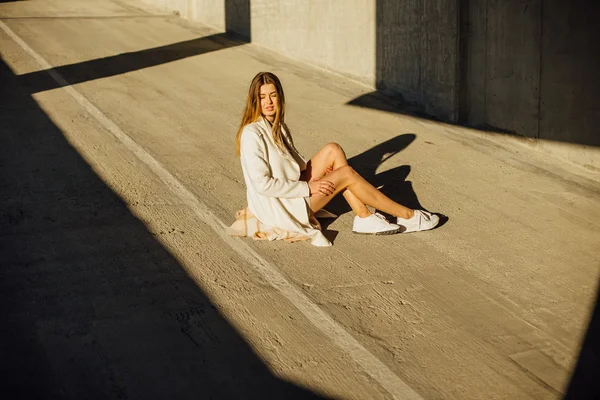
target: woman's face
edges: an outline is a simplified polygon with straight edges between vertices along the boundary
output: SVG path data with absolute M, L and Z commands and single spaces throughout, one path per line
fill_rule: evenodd
M 275 85 L 273 84 L 265 84 L 260 87 L 260 96 L 261 112 L 269 121 L 273 122 L 275 118 L 279 105 L 278 97 Z

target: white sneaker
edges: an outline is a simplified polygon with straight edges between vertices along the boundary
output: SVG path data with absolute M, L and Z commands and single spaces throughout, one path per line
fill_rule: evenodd
M 353 233 L 362 234 L 387 235 L 396 233 L 400 231 L 400 227 L 387 221 L 384 216 L 378 213 L 374 213 L 367 217 L 362 218 L 355 216 L 352 229 Z
M 422 210 L 414 210 L 414 214 L 412 218 L 408 219 L 398 217 L 396 223 L 405 229 L 402 233 L 414 232 L 418 231 L 422 231 L 431 229 L 438 225 L 439 221 L 439 217 L 426 211 Z

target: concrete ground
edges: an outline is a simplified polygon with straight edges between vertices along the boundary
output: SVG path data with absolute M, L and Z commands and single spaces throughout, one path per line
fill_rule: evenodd
M 157 398 L 554 399 L 565 393 L 597 296 L 600 268 L 600 185 L 597 173 L 545 156 L 511 140 L 395 112 L 346 105 L 371 89 L 248 45 L 232 41 L 215 31 L 152 11 L 130 0 L 0 1 L 0 223 L 0 302 L 2 309 L 0 340 L 2 388 L 21 392 L 21 398 Z M 298 148 L 308 157 L 330 140 L 342 144 L 356 169 L 396 200 L 447 215 L 447 222 L 435 231 L 385 237 L 358 236 L 350 233 L 352 215 L 340 200 L 329 207 L 342 215 L 325 227 L 335 246 L 324 249 L 305 244 L 270 243 L 225 237 L 222 230 L 245 204 L 243 178 L 234 151 L 234 138 L 249 81 L 260 70 L 271 70 L 281 77 L 288 101 L 287 118 Z

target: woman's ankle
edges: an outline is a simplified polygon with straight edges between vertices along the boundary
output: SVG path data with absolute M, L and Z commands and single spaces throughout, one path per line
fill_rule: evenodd
M 360 218 L 365 218 L 369 217 L 372 213 L 367 209 L 366 211 L 356 212 L 354 213 Z
M 405 219 L 409 219 L 413 217 L 414 215 L 414 210 L 412 209 L 407 209 L 398 217 Z

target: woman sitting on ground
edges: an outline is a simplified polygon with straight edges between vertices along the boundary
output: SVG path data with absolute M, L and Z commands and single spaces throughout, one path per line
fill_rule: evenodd
M 370 184 L 349 166 L 344 152 L 340 146 L 334 143 L 327 144 L 307 162 L 299 153 L 284 122 L 285 104 L 284 93 L 279 79 L 273 73 L 261 72 L 254 77 L 250 86 L 245 110 L 236 139 L 236 153 L 240 156 L 243 174 L 247 190 L 247 208 L 238 212 L 235 223 L 229 228 L 229 234 L 270 240 L 283 239 L 288 241 L 309 240 L 315 246 L 330 246 L 331 244 L 322 233 L 314 214 L 330 202 L 335 195 L 341 192 L 355 214 L 352 232 L 363 234 L 393 234 L 399 232 L 413 232 L 431 229 L 439 223 L 439 217 L 423 210 L 412 210 L 391 200 Z M 370 213 L 367 205 L 396 217 L 395 223 L 390 223 L 379 213 Z

